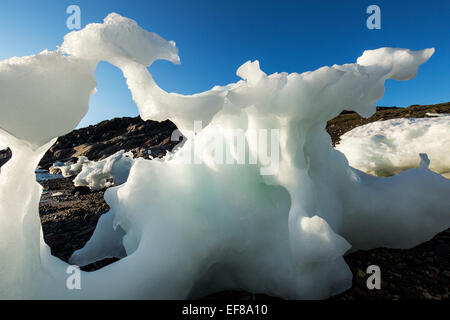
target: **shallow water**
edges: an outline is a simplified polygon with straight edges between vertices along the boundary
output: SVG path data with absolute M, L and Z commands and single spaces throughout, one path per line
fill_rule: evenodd
M 58 178 L 62 178 L 63 176 L 60 174 L 51 174 L 47 171 L 42 169 L 38 169 L 35 171 L 36 175 L 36 179 L 38 182 L 41 181 L 45 181 Z

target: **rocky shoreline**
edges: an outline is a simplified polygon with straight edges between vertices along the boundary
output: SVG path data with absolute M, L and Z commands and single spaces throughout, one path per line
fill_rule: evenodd
M 352 288 L 329 299 L 333 300 L 388 299 L 415 299 L 448 300 L 450 295 L 450 228 L 427 242 L 413 248 L 405 250 L 378 248 L 366 251 L 357 251 L 344 257 L 354 275 Z M 159 123 L 151 121 L 143 121 L 139 117 L 115 119 L 74 131 L 58 139 L 43 158 L 40 164 L 41 168 L 48 168 L 53 162 L 74 160 L 83 154 L 92 160 L 100 160 L 122 149 L 133 152 L 135 156 L 148 158 L 148 150 L 152 150 L 151 155 L 159 157 L 165 154 L 165 150 L 170 150 L 179 142 L 171 141 L 170 136 L 176 128 L 170 121 Z M 75 187 L 72 182 L 72 178 L 59 178 L 40 182 L 44 189 L 39 208 L 45 241 L 50 246 L 52 254 L 66 261 L 74 251 L 84 246 L 93 233 L 99 217 L 110 209 L 103 198 L 104 190 L 92 191 L 86 187 Z M 408 108 L 379 108 L 372 117 L 365 119 L 352 112 L 345 112 L 327 123 L 327 130 L 331 137 L 333 145 L 338 143 L 341 135 L 357 126 L 376 121 L 407 117 L 426 117 L 426 113 L 450 113 L 450 102 L 437 105 L 425 106 L 412 106 Z M 382 290 L 367 290 L 365 269 L 373 263 L 381 268 Z M 274 299 L 271 297 L 239 291 L 226 291 L 209 296 L 204 299 L 231 298 L 229 299 Z M 116 260 L 107 259 L 82 268 L 87 271 L 96 270 Z M 0 166 L 8 160 L 11 155 L 9 150 L 0 151 Z

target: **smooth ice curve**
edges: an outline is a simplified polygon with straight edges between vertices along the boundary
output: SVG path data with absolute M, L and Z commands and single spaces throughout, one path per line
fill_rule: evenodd
M 350 249 L 381 247 L 407 248 L 423 242 L 450 226 L 450 181 L 422 166 L 389 178 L 373 177 L 350 167 L 343 154 L 333 149 L 325 129 L 326 122 L 344 110 L 354 110 L 367 117 L 374 112 L 376 101 L 383 96 L 385 79 L 407 80 L 415 76 L 418 67 L 432 55 L 434 49 L 418 50 L 384 48 L 364 52 L 358 63 L 323 67 L 313 72 L 264 74 L 257 61 L 245 63 L 238 71 L 241 81 L 190 96 L 166 92 L 157 86 L 147 68 L 157 58 L 179 63 L 176 45 L 140 28 L 135 21 L 111 13 L 102 24 L 89 24 L 82 30 L 69 33 L 58 52 L 43 52 L 35 56 L 0 61 L 0 79 L 9 86 L 0 88 L 1 103 L 0 138 L 13 150 L 13 157 L 2 169 L 0 176 L 0 298 L 131 299 L 137 298 L 178 299 L 197 297 L 224 289 L 240 289 L 288 298 L 322 299 L 350 287 L 352 275 L 342 256 Z M 72 263 L 87 263 L 119 254 L 122 259 L 95 272 L 81 274 L 82 291 L 66 289 L 67 264 L 52 256 L 43 239 L 38 209 L 42 188 L 35 182 L 34 171 L 41 157 L 58 136 L 73 130 L 86 112 L 90 95 L 95 91 L 94 67 L 102 59 L 122 69 L 142 119 L 172 120 L 188 139 L 182 147 L 162 160 L 135 159 L 125 184 L 107 190 L 104 197 L 112 209 L 100 220 L 92 239 L 70 259 Z M 211 137 L 220 137 L 231 155 L 232 138 L 226 133 L 230 130 L 245 131 L 246 156 L 259 160 L 254 164 L 217 164 L 208 146 Z M 272 175 L 261 175 L 265 151 L 271 148 L 269 141 L 261 149 L 261 141 L 250 131 L 279 129 L 278 163 Z M 202 121 L 202 130 L 194 136 L 194 121 Z M 193 150 L 195 164 L 185 163 L 186 155 Z M 55 113 L 62 121 L 54 123 Z

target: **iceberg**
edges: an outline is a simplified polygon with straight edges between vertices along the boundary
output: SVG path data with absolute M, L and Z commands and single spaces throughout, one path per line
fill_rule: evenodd
M 427 240 L 450 226 L 450 181 L 429 169 L 425 160 L 422 166 L 388 178 L 372 176 L 351 167 L 343 154 L 332 147 L 330 138 L 325 130 L 326 122 L 344 110 L 353 110 L 366 117 L 374 113 L 376 101 L 383 97 L 386 79 L 408 80 L 416 76 L 418 67 L 432 56 L 434 49 L 415 51 L 397 48 L 385 48 L 365 51 L 356 63 L 336 65 L 302 73 L 263 73 L 258 61 L 247 61 L 236 71 L 241 81 L 194 95 L 171 94 L 158 87 L 147 68 L 157 58 L 179 63 L 178 51 L 175 44 L 139 27 L 135 21 L 114 13 L 107 16 L 103 23 L 88 24 L 83 30 L 70 32 L 57 52 L 42 52 L 35 56 L 0 61 L 1 97 L 0 137 L 13 151 L 12 159 L 3 167 L 0 181 L 0 297 L 27 299 L 177 299 L 195 298 L 224 289 L 240 289 L 292 299 L 322 299 L 341 292 L 351 287 L 352 275 L 343 258 L 347 251 L 377 247 L 408 248 Z M 171 119 L 187 139 L 176 151 L 161 159 L 135 159 L 125 183 L 105 190 L 105 198 L 111 209 L 99 222 L 90 241 L 70 258 L 71 263 L 85 264 L 107 257 L 123 258 L 95 272 L 80 272 L 80 290 L 70 290 L 66 285 L 68 264 L 52 256 L 43 238 L 38 209 L 42 188 L 35 180 L 34 171 L 40 159 L 57 137 L 74 129 L 86 112 L 90 95 L 95 91 L 94 68 L 99 61 L 106 61 L 121 69 L 142 118 L 160 121 Z M 216 161 L 221 152 L 233 161 Z M 242 145 L 246 161 L 240 162 Z M 262 171 L 269 163 L 274 170 Z M 197 131 L 199 121 L 202 129 Z

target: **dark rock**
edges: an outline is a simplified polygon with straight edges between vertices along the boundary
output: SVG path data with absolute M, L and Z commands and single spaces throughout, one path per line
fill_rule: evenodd
M 87 194 L 91 192 L 90 188 L 86 186 L 77 186 L 72 190 L 72 194 L 75 194 L 73 195 L 78 196 L 83 194 Z
M 179 143 L 170 139 L 173 131 L 176 130 L 176 126 L 170 121 L 157 122 L 153 121 L 144 121 L 139 117 L 125 117 L 106 120 L 94 125 L 76 130 L 64 136 L 58 138 L 56 142 L 47 152 L 42 159 L 40 163 L 41 168 L 47 169 L 55 162 L 60 161 L 64 162 L 69 161 L 76 161 L 77 157 L 82 156 L 86 156 L 89 160 L 93 160 L 97 161 L 105 158 L 123 149 L 126 151 L 132 151 L 135 157 L 149 158 L 148 149 L 154 147 L 158 147 L 157 157 L 165 156 L 166 150 L 170 150 Z
M 449 245 L 445 243 L 438 243 L 435 247 L 435 251 L 436 255 L 441 256 L 445 256 L 450 254 L 450 245 Z
M 0 153 L 0 167 L 4 165 L 11 157 L 12 156 L 12 152 L 11 152 L 10 148 L 5 149 L 7 150 L 1 150 Z

